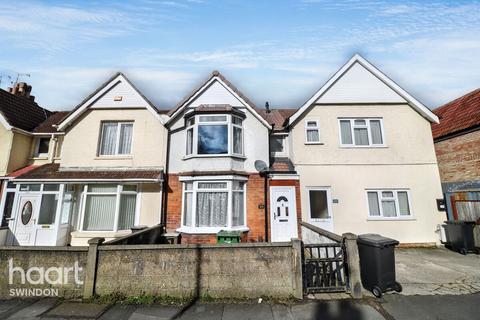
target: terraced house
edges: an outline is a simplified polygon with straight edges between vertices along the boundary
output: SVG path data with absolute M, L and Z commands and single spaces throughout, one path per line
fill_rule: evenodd
M 128 234 L 134 226 L 164 225 L 167 232 L 180 236 L 181 243 L 215 243 L 218 231 L 238 231 L 243 242 L 287 241 L 302 236 L 300 225 L 303 221 L 335 233 L 378 233 L 409 243 L 434 245 L 439 242 L 439 227 L 444 215 L 437 210 L 436 202 L 442 195 L 430 124 L 438 122 L 438 117 L 362 57 L 356 55 L 340 69 L 302 107 L 289 109 L 258 108 L 217 70 L 171 110 L 159 110 L 121 73 L 116 74 L 69 113 L 51 120 L 48 127 L 57 141 L 55 157 L 47 163 L 23 168 L 12 176 L 9 184 L 15 192 L 10 223 L 10 243 L 24 245 L 84 245 L 90 238 L 99 236 L 112 239 Z

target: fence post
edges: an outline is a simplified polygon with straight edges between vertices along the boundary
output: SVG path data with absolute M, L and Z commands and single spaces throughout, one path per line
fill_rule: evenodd
M 98 251 L 98 246 L 102 244 L 106 240 L 100 237 L 96 237 L 89 240 L 88 242 L 89 246 L 87 258 L 86 269 L 86 273 L 85 277 L 83 298 L 87 299 L 93 296 L 95 292 L 95 284 L 97 267 Z
M 301 240 L 297 239 L 293 239 L 291 240 L 293 252 L 293 276 L 294 296 L 299 299 L 303 299 L 303 287 L 302 264 L 302 244 Z
M 362 293 L 363 289 L 361 281 L 360 266 L 359 255 L 357 243 L 357 236 L 352 233 L 346 233 L 342 235 L 344 239 L 345 247 L 347 258 L 349 277 L 349 289 L 350 287 L 352 297 L 356 299 L 362 298 L 363 294 Z

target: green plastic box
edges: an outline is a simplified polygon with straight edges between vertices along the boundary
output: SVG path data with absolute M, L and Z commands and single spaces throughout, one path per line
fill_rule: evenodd
M 240 243 L 241 236 L 241 232 L 237 231 L 225 231 L 223 230 L 217 233 L 217 243 Z

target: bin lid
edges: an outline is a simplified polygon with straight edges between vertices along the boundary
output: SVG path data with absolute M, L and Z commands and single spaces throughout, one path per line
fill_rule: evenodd
M 362 234 L 364 235 L 359 235 L 357 239 L 357 243 L 377 247 L 381 247 L 394 246 L 400 244 L 397 240 L 381 236 L 382 235 L 376 234 Z
M 241 232 L 239 231 L 230 231 L 222 230 L 217 233 L 217 236 L 229 237 L 234 236 L 240 236 Z
M 471 221 L 455 220 L 449 220 L 444 222 L 447 224 L 476 224 L 476 221 Z

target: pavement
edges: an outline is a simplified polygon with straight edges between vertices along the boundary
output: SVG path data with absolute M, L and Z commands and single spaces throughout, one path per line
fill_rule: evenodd
M 422 249 L 396 249 L 395 252 L 397 281 L 401 283 L 403 287 L 402 295 L 450 295 L 471 294 L 480 292 L 480 255 L 471 254 L 465 255 L 443 248 L 430 249 L 424 248 Z
M 197 303 L 187 307 L 168 305 L 133 305 L 115 304 L 111 305 L 74 302 L 66 302 L 50 298 L 35 300 L 0 300 L 0 319 L 22 319 L 26 320 L 41 319 L 100 319 L 105 320 L 176 319 L 191 319 L 200 320 L 204 319 L 233 320 L 245 319 L 272 320 L 282 319 L 293 320 L 308 320 L 312 319 L 333 320 L 407 320 L 445 320 L 449 319 L 462 320 L 471 320 L 480 319 L 480 294 L 466 295 L 405 296 L 397 294 L 387 294 L 381 299 L 373 299 L 353 300 L 349 299 L 308 301 L 290 304 L 248 303 Z

